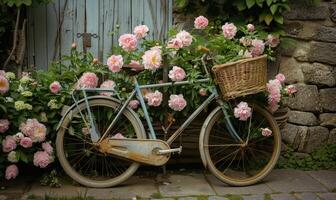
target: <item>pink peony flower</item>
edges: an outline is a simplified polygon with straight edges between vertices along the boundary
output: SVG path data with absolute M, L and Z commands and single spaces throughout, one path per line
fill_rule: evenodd
M 131 62 L 127 65 L 131 68 L 132 68 L 133 71 L 140 71 L 144 69 L 144 67 L 140 64 L 141 63 L 135 60 L 131 60 Z
M 0 119 L 0 133 L 5 133 L 9 128 L 9 124 L 10 124 L 8 120 L 6 119 Z
M 243 38 L 239 38 L 241 39 L 239 40 L 242 45 L 246 47 L 253 45 L 252 44 L 252 39 L 251 39 L 247 37 L 241 37 Z
M 100 86 L 100 88 L 112 90 L 114 91 L 116 85 L 114 81 L 110 80 L 107 80 L 103 82 Z M 111 96 L 115 93 L 113 92 L 101 92 L 100 94 L 104 96 Z
M 184 70 L 185 69 L 181 69 L 183 68 L 177 66 L 173 66 L 172 70 L 170 70 L 168 75 L 171 80 L 174 81 L 181 81 L 185 78 L 186 74 Z
M 9 83 L 7 79 L 6 80 L 5 76 L 0 75 L 0 94 L 5 94 L 9 89 Z
M 27 137 L 23 137 L 22 139 L 21 137 L 20 144 L 21 146 L 25 148 L 29 148 L 32 147 L 32 143 L 33 143 L 31 139 L 32 138 Z
M 96 88 L 98 84 L 98 78 L 96 74 L 91 72 L 85 72 L 80 78 L 78 81 L 77 86 L 77 88 Z
M 280 73 L 276 75 L 275 78 L 279 81 L 281 82 L 279 83 L 284 83 L 285 79 L 285 76 L 282 74 Z
M 110 70 L 110 71 L 115 72 L 119 72 L 123 66 L 124 62 L 123 64 L 123 57 L 120 55 L 114 55 L 110 56 L 107 60 L 107 64 Z
M 249 24 L 247 25 L 247 29 L 249 32 L 253 32 L 255 29 L 255 28 L 253 24 Z
M 287 93 L 288 94 L 293 94 L 297 92 L 297 90 L 295 86 L 293 85 L 288 85 L 285 89 L 285 90 Z
M 254 39 L 253 41 L 252 39 L 252 44 L 251 53 L 253 57 L 255 57 L 263 54 L 265 46 L 264 42 L 262 40 Z
M 186 107 L 187 103 L 182 94 L 178 95 L 172 95 L 170 96 L 170 100 L 168 102 L 168 106 L 175 111 L 181 111 Z
M 49 142 L 46 142 L 42 143 L 42 149 L 50 155 L 52 155 L 53 151 L 53 148 Z
M 281 99 L 281 87 L 282 89 L 281 82 L 277 79 L 273 79 L 275 80 L 271 80 L 267 83 L 266 88 L 267 92 L 269 93 L 268 97 L 268 101 L 269 107 L 272 112 L 276 111 L 279 107 L 279 103 Z
M 134 29 L 134 31 L 133 31 L 136 36 L 137 40 L 138 39 L 144 38 L 147 34 L 149 30 L 149 28 L 145 25 L 138 25 L 140 26 L 136 26 Z
M 174 38 L 170 40 L 167 45 L 167 48 L 179 49 L 183 47 L 183 45 L 182 40 L 177 38 Z
M 16 142 L 20 143 L 18 142 L 20 142 L 23 137 L 24 139 L 24 135 L 20 132 L 19 132 L 13 136 L 15 138 Z
M 37 151 L 34 155 L 33 161 L 34 165 L 38 167 L 43 168 L 47 167 L 52 161 L 52 157 L 45 151 Z
M 206 96 L 207 94 L 207 92 L 205 88 L 201 88 L 199 91 L 199 94 L 202 96 Z
M 31 138 L 33 142 L 42 142 L 45 140 L 47 128 L 41 123 L 39 123 L 37 119 L 27 119 L 26 123 L 21 123 L 20 128 L 21 132 L 26 136 L 30 137 Z
M 50 91 L 54 94 L 57 94 L 62 88 L 59 82 L 57 81 L 55 81 L 51 83 L 49 87 Z
M 111 137 L 114 139 L 122 139 L 126 138 L 122 135 L 124 134 L 118 133 L 113 136 Z
M 14 179 L 16 178 L 19 172 L 18 167 L 14 164 L 7 166 L 5 173 L 5 177 L 7 180 Z
M 129 107 L 133 109 L 137 109 L 139 105 L 140 104 L 138 100 L 131 100 L 129 103 Z
M 248 105 L 247 103 L 242 101 L 242 102 L 239 103 L 234 109 L 234 116 L 240 120 L 242 121 L 246 121 L 251 115 L 251 109 Z
M 237 27 L 232 23 L 224 23 L 226 24 L 222 26 L 223 33 L 225 38 L 230 39 L 234 38 L 237 32 Z
M 146 51 L 142 57 L 142 62 L 144 66 L 145 69 L 148 69 L 154 71 L 159 68 L 160 68 L 162 60 L 161 54 L 161 50 L 159 49 L 153 49 Z
M 135 35 L 131 34 L 124 34 L 120 36 L 118 42 L 119 40 L 119 46 L 123 48 L 123 50 L 128 51 L 126 52 L 130 52 L 135 50 L 137 46 L 137 37 Z
M 190 33 L 184 30 L 180 31 L 176 36 L 176 38 L 181 40 L 184 47 L 189 46 L 191 45 L 192 41 L 192 37 Z
M 269 34 L 267 38 L 267 40 L 266 44 L 273 48 L 279 45 L 280 41 L 279 37 L 274 36 L 270 34 Z
M 145 98 L 147 99 L 148 103 L 149 106 L 153 106 L 156 107 L 160 106 L 160 105 L 162 101 L 163 96 L 162 93 L 157 90 L 154 93 L 152 92 L 146 94 Z
M 2 151 L 6 153 L 14 150 L 14 148 L 15 150 L 17 146 L 16 141 L 14 137 L 10 135 L 7 135 L 3 141 L 2 142 Z
M 268 128 L 261 128 L 262 134 L 263 136 L 268 137 L 272 135 L 272 131 Z
M 196 18 L 194 22 L 194 25 L 196 29 L 205 29 L 208 25 L 208 19 L 203 16 L 200 16 Z

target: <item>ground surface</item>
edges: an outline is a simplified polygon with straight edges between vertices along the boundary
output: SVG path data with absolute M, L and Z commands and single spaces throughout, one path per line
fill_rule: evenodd
M 336 171 L 308 171 L 288 170 L 276 169 L 261 183 L 247 187 L 230 187 L 220 182 L 210 174 L 204 173 L 187 172 L 183 173 L 168 173 L 167 176 L 158 175 L 134 176 L 122 185 L 112 188 L 103 189 L 87 188 L 73 185 L 69 183 L 64 185 L 60 188 L 52 188 L 44 186 L 40 186 L 38 182 L 34 182 L 23 180 L 14 182 L 5 189 L 0 191 L 0 200 L 23 199 L 28 199 L 33 195 L 37 197 L 43 197 L 47 196 L 52 197 L 94 197 L 94 199 L 126 199 L 139 199 L 184 200 L 238 200 L 242 199 L 247 200 L 321 200 L 336 200 Z

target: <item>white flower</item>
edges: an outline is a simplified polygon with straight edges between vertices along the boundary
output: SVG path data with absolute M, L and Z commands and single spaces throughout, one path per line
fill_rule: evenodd
M 18 157 L 17 159 L 16 152 L 15 151 L 11 151 L 8 155 L 7 157 L 8 161 L 14 163 L 18 162 Z
M 14 102 L 14 99 L 11 97 L 6 97 L 5 100 L 6 103 L 9 103 Z

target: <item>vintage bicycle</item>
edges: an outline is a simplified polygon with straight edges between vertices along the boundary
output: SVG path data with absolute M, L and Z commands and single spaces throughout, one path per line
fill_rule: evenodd
M 216 177 L 223 182 L 236 186 L 244 186 L 256 183 L 264 178 L 274 167 L 280 154 L 281 138 L 277 123 L 267 109 L 253 102 L 248 102 L 252 110 L 252 114 L 248 120 L 242 121 L 235 118 L 230 114 L 235 104 L 235 100 L 228 100 L 222 97 L 220 89 L 214 84 L 210 95 L 182 124 L 166 141 L 157 138 L 146 106 L 144 97 L 141 90 L 146 89 L 184 85 L 193 83 L 185 81 L 146 85 L 140 85 L 133 76 L 134 89 L 126 100 L 116 97 L 110 97 L 98 95 L 88 96 L 88 92 L 112 92 L 112 90 L 96 88 L 76 90 L 82 93 L 84 98 L 78 100 L 72 95 L 74 103 L 65 113 L 59 124 L 56 145 L 58 158 L 65 172 L 73 179 L 83 185 L 90 187 L 111 187 L 119 184 L 133 175 L 141 164 L 159 166 L 165 165 L 173 153 L 182 151 L 182 147 L 176 148 L 169 147 L 175 141 L 198 115 L 211 103 L 218 104 L 207 117 L 201 129 L 199 139 L 199 149 L 203 165 Z M 134 97 L 138 99 L 144 114 L 147 132 L 139 116 L 127 105 Z M 207 78 L 195 81 L 199 83 L 211 82 L 212 76 L 205 65 L 203 65 Z M 269 136 L 263 136 L 260 128 L 269 128 L 273 133 Z M 121 132 L 124 137 L 115 137 Z

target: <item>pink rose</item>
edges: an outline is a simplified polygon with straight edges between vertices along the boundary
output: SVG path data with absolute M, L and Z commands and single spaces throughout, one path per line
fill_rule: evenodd
M 253 24 L 249 24 L 247 25 L 247 29 L 249 32 L 253 32 L 255 29 L 255 28 Z
M 263 54 L 265 45 L 263 41 L 262 40 L 254 39 L 253 41 L 252 39 L 252 44 L 251 53 L 253 57 L 255 57 Z
M 289 95 L 296 93 L 297 91 L 296 87 L 293 85 L 289 85 L 285 88 L 285 92 L 286 90 L 287 94 L 291 94 Z
M 105 89 L 111 90 L 112 92 L 101 92 L 100 94 L 104 96 L 111 96 L 115 93 L 112 91 L 114 91 L 116 85 L 114 81 L 110 80 L 107 80 L 103 82 L 100 86 L 100 88 Z
M 247 103 L 242 101 L 242 102 L 239 103 L 234 109 L 234 116 L 240 120 L 242 121 L 246 121 L 251 115 L 251 109 L 248 105 Z
M 252 39 L 251 39 L 247 37 L 241 37 L 243 38 L 239 38 L 241 39 L 239 40 L 242 45 L 246 47 L 253 45 L 252 44 Z
M 161 54 L 161 50 L 159 49 L 153 49 L 146 51 L 142 57 L 142 62 L 144 66 L 145 69 L 148 69 L 154 71 L 159 68 L 160 68 L 162 60 Z
M 277 74 L 275 78 L 279 81 L 281 82 L 279 83 L 284 83 L 285 79 L 285 77 L 282 73 L 278 73 L 280 74 Z
M 272 135 L 272 131 L 268 128 L 261 128 L 262 134 L 263 136 L 268 137 Z
M 122 35 L 121 35 L 118 41 L 119 41 L 119 46 L 123 48 L 123 50 L 127 51 L 128 52 L 134 51 L 136 49 L 137 45 L 137 37 L 135 35 L 131 34 L 124 34 Z
M 9 124 L 10 124 L 8 120 L 6 119 L 0 119 L 0 133 L 5 133 L 9 128 Z
M 179 49 L 183 47 L 183 45 L 182 40 L 177 38 L 174 38 L 170 40 L 167 45 L 167 48 Z
M 16 178 L 19 172 L 19 171 L 16 165 L 14 164 L 7 166 L 5 173 L 5 177 L 7 180 L 14 179 Z
M 50 155 L 52 155 L 53 152 L 53 148 L 50 143 L 46 142 L 45 142 L 43 143 L 42 144 L 42 149 Z
M 182 81 L 185 77 L 186 76 L 185 72 L 182 68 L 177 66 L 173 66 L 172 70 L 170 70 L 168 75 L 171 80 L 174 81 Z
M 15 138 L 13 136 L 9 135 L 8 134 L 2 142 L 2 151 L 6 153 L 12 151 L 17 147 Z
M 181 111 L 186 107 L 187 103 L 182 94 L 178 95 L 172 95 L 170 96 L 170 100 L 168 102 L 168 106 L 175 111 Z
M 45 140 L 47 128 L 41 123 L 39 123 L 37 119 L 27 119 L 26 123 L 21 123 L 20 128 L 21 132 L 26 136 L 30 137 L 31 138 L 33 142 L 42 142 Z
M 31 139 L 32 138 L 27 137 L 23 137 L 22 139 L 21 137 L 20 144 L 21 146 L 25 148 L 29 148 L 32 147 L 32 143 L 33 143 Z
M 107 64 L 110 70 L 110 71 L 115 72 L 119 72 L 123 66 L 124 62 L 123 64 L 123 57 L 120 55 L 114 55 L 110 56 L 107 60 Z
M 148 103 L 149 106 L 153 106 L 156 107 L 160 106 L 160 105 L 162 101 L 163 96 L 162 93 L 157 90 L 154 93 L 152 92 L 146 94 L 145 98 L 147 99 Z
M 6 80 L 5 76 L 0 75 L 0 94 L 5 94 L 9 89 L 9 83 L 7 79 Z
M 19 132 L 13 136 L 17 143 L 18 142 L 19 143 L 20 142 L 23 137 L 24 139 L 24 137 L 23 133 Z
M 125 137 L 120 133 L 118 133 L 113 136 L 111 137 L 114 139 L 124 139 Z
M 45 151 L 37 151 L 34 155 L 33 161 L 34 165 L 38 167 L 43 168 L 47 167 L 52 161 L 52 157 Z
M 77 86 L 77 88 L 96 88 L 98 84 L 98 78 L 96 74 L 91 72 L 85 72 L 80 78 L 78 81 Z
M 144 38 L 147 34 L 149 30 L 149 28 L 145 25 L 138 25 L 140 26 L 136 26 L 134 29 L 134 31 L 133 31 L 136 36 L 137 40 L 138 39 Z
M 138 100 L 131 100 L 129 103 L 129 107 L 133 109 L 137 109 L 139 105 L 140 104 Z
M 51 83 L 49 87 L 50 91 L 54 94 L 57 94 L 61 89 L 62 88 L 59 82 L 57 81 L 55 81 Z
M 176 38 L 181 40 L 184 47 L 189 46 L 191 45 L 192 41 L 192 37 L 189 32 L 183 30 L 179 32 L 176 36 Z
M 266 44 L 273 48 L 279 45 L 280 41 L 279 37 L 274 36 L 270 34 L 269 34 L 267 38 L 267 40 Z
M 207 92 L 205 88 L 201 88 L 199 91 L 199 94 L 202 96 L 206 96 L 207 94 Z
M 234 38 L 237 32 L 237 27 L 232 23 L 224 23 L 226 24 L 222 26 L 223 33 L 225 38 L 230 39 Z
M 208 25 L 208 19 L 203 16 L 200 16 L 196 18 L 194 22 L 194 25 L 196 29 L 205 29 Z

